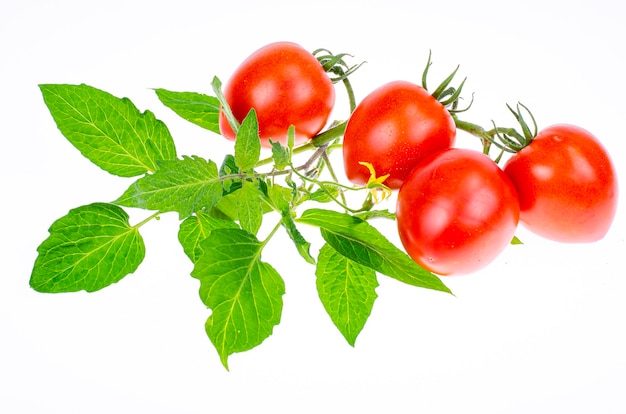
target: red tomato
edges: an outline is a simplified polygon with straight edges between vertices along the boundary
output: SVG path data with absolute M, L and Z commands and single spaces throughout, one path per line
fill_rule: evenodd
M 263 145 L 269 146 L 268 138 L 286 144 L 288 127 L 294 124 L 296 135 L 296 143 L 300 143 L 316 135 L 326 125 L 335 101 L 335 92 L 332 82 L 317 59 L 310 53 L 297 44 L 286 42 L 277 42 L 265 46 L 250 55 L 234 72 L 224 88 L 223 93 L 236 119 L 241 123 L 252 107 L 256 110 L 259 126 L 259 132 Z M 220 131 L 227 138 L 234 139 L 235 135 L 222 111 L 219 121 Z
M 610 228 L 617 209 L 618 185 L 615 168 L 605 149 L 596 137 L 584 129 L 570 125 L 554 125 L 543 130 L 524 148 L 509 159 L 504 166 L 505 173 L 510 177 L 519 195 L 521 212 L 520 220 L 525 227 L 536 234 L 549 239 L 562 242 L 592 242 L 603 238 Z
M 372 164 L 378 177 L 390 174 L 384 184 L 393 189 L 399 188 L 407 175 L 417 163 L 431 153 L 451 147 L 455 141 L 456 129 L 453 119 L 444 106 L 433 97 L 422 87 L 406 81 L 394 81 L 378 88 L 362 100 L 348 121 L 343 142 L 343 154 L 345 171 L 348 179 L 356 184 L 366 184 L 370 176 L 370 171 L 359 162 L 366 162 Z
M 519 203 L 513 185 L 505 174 L 490 158 L 479 152 L 467 149 L 451 148 L 431 155 L 417 165 L 406 179 L 399 191 L 396 211 L 399 236 L 406 251 L 419 265 L 432 272 L 441 275 L 454 275 L 470 273 L 485 267 L 497 257 L 512 240 L 519 220 Z

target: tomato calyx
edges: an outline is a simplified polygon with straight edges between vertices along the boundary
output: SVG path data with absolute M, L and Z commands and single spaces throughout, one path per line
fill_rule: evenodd
M 493 128 L 488 130 L 476 124 L 466 121 L 460 120 L 456 114 L 452 114 L 457 129 L 467 132 L 481 139 L 484 154 L 489 155 L 490 150 L 492 145 L 501 150 L 494 162 L 498 163 L 505 152 L 510 153 L 516 153 L 529 145 L 538 133 L 538 129 L 536 121 L 531 111 L 524 105 L 518 102 L 515 110 L 508 103 L 506 106 L 516 119 L 521 129 L 521 133 L 516 128 L 499 127 L 492 120 Z M 530 119 L 532 124 L 532 128 L 526 120 L 523 111 Z
M 515 111 L 511 106 L 507 104 L 507 107 L 516 119 L 520 126 L 522 131 L 522 134 L 513 128 L 497 128 L 494 123 L 495 138 L 491 142 L 500 149 L 507 152 L 515 153 L 529 145 L 538 133 L 538 128 L 534 117 L 529 109 L 521 103 L 518 103 Z M 532 131 L 522 113 L 522 108 L 529 115 L 532 121 L 533 127 Z
M 350 66 L 342 59 L 347 56 L 351 57 L 353 56 L 347 53 L 342 53 L 335 55 L 327 49 L 319 48 L 312 52 L 313 56 L 315 56 L 326 72 L 337 76 L 330 78 L 333 83 L 343 82 L 346 79 L 360 67 L 366 62 L 364 62 L 351 66 Z
M 348 95 L 350 108 L 350 113 L 352 113 L 356 107 L 356 101 L 353 89 L 349 80 L 349 77 L 366 62 L 359 63 L 352 66 L 348 65 L 343 58 L 347 56 L 352 57 L 352 55 L 346 53 L 342 53 L 335 55 L 327 49 L 323 48 L 319 48 L 312 52 L 312 54 L 320 63 L 327 74 L 336 75 L 334 76 L 330 76 L 330 80 L 335 84 L 341 82 L 343 83 Z
M 437 88 L 430 94 L 439 102 L 452 114 L 467 111 L 471 106 L 473 102 L 473 96 L 468 106 L 462 109 L 458 108 L 459 101 L 461 99 L 461 93 L 467 78 L 464 78 L 458 87 L 449 86 L 456 75 L 460 66 L 457 66 L 451 74 L 441 82 Z M 425 68 L 422 74 L 422 87 L 428 91 L 427 77 L 432 62 L 431 57 L 433 52 L 429 51 L 428 60 Z

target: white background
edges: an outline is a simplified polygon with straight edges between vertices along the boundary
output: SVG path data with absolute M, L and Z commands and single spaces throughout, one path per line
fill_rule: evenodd
M 180 119 L 159 103 L 151 88 L 210 93 L 210 80 L 215 74 L 225 81 L 239 62 L 258 47 L 277 40 L 292 40 L 311 50 L 319 47 L 354 54 L 353 62 L 369 62 L 352 78 L 358 99 L 385 82 L 401 78 L 418 82 L 430 48 L 433 52 L 432 86 L 460 63 L 459 79 L 468 76 L 466 96 L 475 91 L 475 105 L 463 118 L 488 126 L 492 119 L 505 126 L 514 124 L 504 104 L 522 101 L 533 110 L 541 127 L 561 122 L 578 124 L 598 135 L 610 152 L 624 184 L 624 128 L 626 5 L 615 0 L 579 1 L 343 1 L 110 1 L 105 2 L 1 0 L 0 7 L 0 177 L 2 188 L 0 246 L 0 413 L 86 413 L 343 412 L 516 414 L 521 413 L 626 413 L 626 283 L 623 202 L 611 231 L 600 243 L 564 246 L 519 232 L 526 245 L 508 248 L 490 267 L 473 275 L 444 279 L 456 296 L 413 288 L 382 276 L 373 313 L 353 349 L 347 344 L 325 314 L 314 289 L 314 268 L 301 261 L 287 241 L 279 238 L 268 247 L 263 259 L 273 264 L 285 279 L 287 290 L 282 321 L 268 340 L 252 351 L 230 356 L 230 372 L 225 371 L 203 328 L 209 312 L 199 301 L 189 262 L 176 240 L 177 216 L 170 213 L 142 228 L 148 256 L 135 274 L 100 292 L 47 295 L 34 292 L 27 286 L 38 245 L 46 238 L 49 225 L 71 208 L 97 201 L 113 201 L 133 182 L 104 173 L 81 156 L 56 129 L 38 90 L 39 83 L 85 83 L 131 99 L 141 110 L 150 109 L 170 127 L 180 154 L 196 154 L 220 160 L 230 147 L 224 140 Z M 344 93 L 340 88 L 336 118 L 346 117 Z M 458 145 L 477 147 L 473 138 L 459 133 Z M 314 231 L 306 234 L 318 249 L 321 241 Z M 132 211 L 133 223 L 146 216 L 144 212 Z M 394 225 L 380 228 L 393 239 Z

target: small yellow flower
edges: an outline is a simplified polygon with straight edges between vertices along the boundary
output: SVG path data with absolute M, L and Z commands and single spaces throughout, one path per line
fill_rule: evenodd
M 370 189 L 371 194 L 374 202 L 376 204 L 389 198 L 392 194 L 391 189 L 383 184 L 385 180 L 389 177 L 389 174 L 379 177 L 376 176 L 375 170 L 372 164 L 367 162 L 359 162 L 360 165 L 362 165 L 368 169 L 370 173 L 370 177 L 367 183 L 366 188 Z M 379 194 L 382 195 L 380 199 L 378 198 Z

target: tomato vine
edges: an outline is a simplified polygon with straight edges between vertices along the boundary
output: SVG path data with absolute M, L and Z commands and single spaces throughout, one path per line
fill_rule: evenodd
M 315 267 L 317 292 L 329 317 L 350 345 L 354 345 L 372 310 L 380 275 L 417 287 L 451 294 L 440 276 L 460 270 L 475 271 L 489 264 L 512 238 L 519 220 L 538 227 L 554 218 L 554 204 L 537 213 L 529 207 L 531 194 L 524 193 L 531 178 L 516 179 L 532 167 L 532 160 L 517 169 L 496 166 L 505 151 L 520 157 L 558 133 L 590 155 L 584 161 L 602 173 L 585 185 L 599 189 L 592 197 L 571 183 L 581 181 L 563 158 L 558 168 L 568 172 L 549 191 L 561 185 L 576 193 L 579 209 L 567 218 L 585 222 L 577 226 L 577 241 L 601 238 L 610 226 L 616 208 L 617 182 L 611 160 L 594 136 L 573 127 L 538 131 L 536 120 L 525 105 L 509 108 L 523 132 L 494 125 L 490 130 L 458 117 L 468 112 L 474 101 L 459 109 L 465 79 L 457 86 L 451 86 L 459 66 L 430 93 L 427 76 L 432 63 L 430 54 L 419 85 L 408 81 L 390 81 L 357 103 L 350 78 L 363 66 L 346 62 L 353 56 L 321 48 L 310 53 L 294 43 L 280 42 L 261 48 L 246 59 L 224 86 L 216 75 L 211 84 L 213 94 L 155 89 L 159 101 L 181 117 L 209 131 L 211 140 L 220 135 L 234 141 L 231 154 L 179 155 L 169 128 L 150 111 L 140 112 L 131 101 L 87 85 L 40 84 L 44 102 L 62 135 L 91 162 L 111 175 L 136 179 L 116 200 L 76 207 L 50 225 L 49 236 L 40 244 L 30 280 L 31 287 L 40 292 L 98 291 L 137 271 L 146 253 L 140 228 L 164 214 L 177 213 L 180 220 L 178 242 L 194 266 L 191 276 L 198 280 L 200 299 L 210 310 L 204 329 L 227 370 L 230 355 L 255 348 L 270 336 L 281 319 L 285 281 L 274 267 L 262 259 L 262 253 L 280 229 L 285 231 L 302 260 Z M 342 84 L 349 98 L 345 120 L 328 120 L 337 84 Z M 379 218 L 396 220 L 403 247 L 394 246 L 374 225 Z M 480 139 L 482 154 L 453 148 L 457 130 L 464 131 Z M 132 226 L 125 208 L 150 210 L 150 216 Z M 302 225 L 318 228 L 321 246 L 308 241 L 301 231 Z M 347 184 L 330 155 L 335 151 L 342 151 Z M 395 209 L 383 208 L 394 190 L 399 201 Z M 487 157 L 493 145 L 501 151 L 493 161 Z M 601 222 L 590 218 L 589 213 L 603 212 Z M 575 224 L 560 221 L 562 228 Z M 269 226 L 262 225 L 272 216 Z

